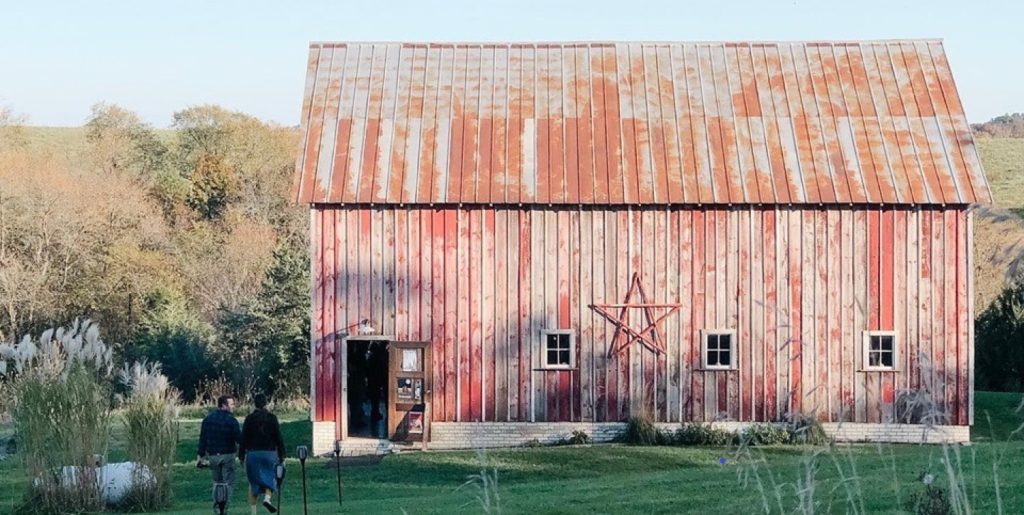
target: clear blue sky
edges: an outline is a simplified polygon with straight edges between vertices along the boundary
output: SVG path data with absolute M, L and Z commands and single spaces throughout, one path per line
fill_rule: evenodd
M 33 125 L 80 125 L 93 103 L 105 100 L 132 109 L 156 127 L 168 126 L 172 112 L 193 104 L 214 103 L 287 125 L 297 124 L 309 40 L 493 41 L 498 40 L 748 40 L 858 39 L 942 37 L 970 120 L 979 122 L 1001 113 L 1024 111 L 1024 1 L 932 0 L 773 1 L 523 0 L 512 2 L 493 0 L 422 1 L 388 0 L 290 2 L 190 0 L 140 1 L 92 1 L 0 0 L 0 103 L 28 116 Z

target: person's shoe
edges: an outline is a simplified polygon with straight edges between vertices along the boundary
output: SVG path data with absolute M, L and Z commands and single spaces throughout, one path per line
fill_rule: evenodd
M 264 499 L 262 505 L 271 513 L 275 513 L 278 511 L 277 509 L 272 503 L 269 499 Z

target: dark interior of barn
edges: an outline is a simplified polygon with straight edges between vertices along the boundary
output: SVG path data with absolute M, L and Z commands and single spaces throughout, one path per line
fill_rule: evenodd
M 378 438 L 387 438 L 387 392 L 388 362 L 387 341 L 371 341 L 349 340 L 348 345 L 347 365 L 348 373 L 347 385 L 348 413 L 348 436 Z

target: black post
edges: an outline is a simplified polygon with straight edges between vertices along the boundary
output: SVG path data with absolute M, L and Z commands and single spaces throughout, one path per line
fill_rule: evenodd
M 305 473 L 305 462 L 308 456 L 308 448 L 305 446 L 297 446 L 297 455 L 300 461 L 302 477 L 303 501 L 303 511 L 304 515 L 308 515 L 307 498 L 306 471 Z
M 335 463 L 336 467 L 337 487 L 337 494 L 338 496 L 339 508 L 342 504 L 342 487 L 340 469 L 341 466 L 340 461 L 340 454 L 341 450 L 340 441 L 336 439 L 334 446 Z
M 281 493 L 283 482 L 285 475 L 285 470 L 284 463 L 278 463 L 275 469 L 275 476 L 277 487 L 277 494 L 278 500 L 277 504 L 278 512 L 281 513 Z

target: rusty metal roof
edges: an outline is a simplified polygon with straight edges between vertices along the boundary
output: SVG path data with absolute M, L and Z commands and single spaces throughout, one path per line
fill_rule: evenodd
M 961 204 L 991 202 L 991 193 L 940 40 L 768 43 L 313 43 L 310 49 L 302 112 L 303 148 L 296 167 L 294 199 L 299 202 L 409 204 L 799 204 Z

